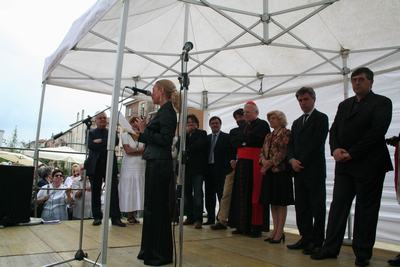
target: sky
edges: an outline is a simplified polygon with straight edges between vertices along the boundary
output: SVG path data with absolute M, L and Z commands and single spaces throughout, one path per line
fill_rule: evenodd
M 18 140 L 26 142 L 35 140 L 42 89 L 41 85 L 44 60 L 47 56 L 51 55 L 61 42 L 72 23 L 76 19 L 95 3 L 95 0 L 42 0 L 38 1 L 23 0 L 19 1 L 3 1 L 0 12 L 0 130 L 4 131 L 3 141 L 9 141 L 16 127 Z M 111 104 L 111 97 L 109 96 L 52 86 L 47 86 L 45 96 L 40 134 L 40 138 L 49 139 L 52 135 L 69 129 L 71 124 L 76 121 L 77 113 L 85 109 L 85 116 L 93 114 L 98 110 L 102 110 Z

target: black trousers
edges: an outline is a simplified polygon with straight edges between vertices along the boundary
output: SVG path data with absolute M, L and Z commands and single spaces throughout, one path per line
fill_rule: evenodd
M 146 160 L 145 183 L 144 216 L 142 232 L 141 248 L 137 258 L 143 259 L 145 265 L 164 265 L 172 262 L 173 252 L 172 233 L 170 213 L 170 185 L 173 178 L 172 160 Z
M 335 179 L 333 195 L 329 216 L 325 242 L 323 248 L 335 255 L 339 254 L 345 232 L 347 220 L 353 199 L 356 195 L 355 213 L 354 217 L 353 242 L 352 247 L 357 258 L 362 259 L 371 259 L 373 248 L 375 241 L 377 224 L 385 173 L 381 173 L 370 177 L 356 177 L 350 174 L 336 174 Z
M 105 165 L 101 164 L 97 164 L 96 170 L 95 171 L 95 175 L 89 178 L 91 185 L 91 190 L 92 196 L 91 200 L 92 210 L 92 214 L 95 219 L 103 219 L 103 214 L 101 208 L 101 202 L 102 184 L 105 179 L 106 172 Z M 110 211 L 110 218 L 113 220 L 117 220 L 121 218 L 121 214 L 119 206 L 118 183 L 118 179 L 116 173 L 113 173 L 112 177 L 111 188 Z
M 216 215 L 215 216 L 216 199 L 218 198 L 219 204 L 223 194 L 223 190 L 225 181 L 225 174 L 221 174 L 221 170 L 214 164 L 209 164 L 207 173 L 205 177 L 205 205 L 207 212 L 207 222 L 215 223 L 215 219 Z
M 302 237 L 306 242 L 310 242 L 317 246 L 322 246 L 324 240 L 326 208 L 326 187 L 325 178 L 307 177 L 295 177 L 294 181 L 295 187 L 295 199 L 296 221 L 299 232 Z

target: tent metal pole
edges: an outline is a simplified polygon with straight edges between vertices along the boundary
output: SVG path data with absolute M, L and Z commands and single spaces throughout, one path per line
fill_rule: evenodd
M 146 86 L 142 89 L 145 89 L 149 87 L 151 85 L 161 77 L 167 78 L 166 77 L 168 76 L 164 76 L 164 73 L 167 73 L 171 68 L 177 64 L 178 64 L 178 62 L 182 60 L 179 59 L 173 63 L 166 69 L 158 75 L 154 77 L 151 77 L 152 81 L 146 84 Z M 177 74 L 175 75 L 170 75 L 170 77 L 179 77 L 179 75 Z M 143 77 L 142 80 L 144 79 Z
M 39 152 L 39 140 L 41 125 L 43 110 L 44 102 L 46 87 L 46 81 L 43 81 L 42 86 L 42 91 L 40 103 L 36 133 L 35 143 L 34 158 L 34 183 L 32 186 L 34 193 L 34 216 L 37 217 L 37 194 L 36 189 L 38 182 L 38 172 Z
M 269 88 L 263 92 L 264 94 L 292 80 L 298 77 L 303 74 L 304 74 L 321 66 L 327 63 L 327 61 L 322 62 L 300 73 L 299 74 L 292 77 L 280 83 Z M 331 58 L 329 59 L 332 60 L 333 60 L 339 57 L 341 55 L 337 55 Z
M 295 74 L 294 73 L 280 74 L 264 75 L 264 77 L 281 77 L 304 76 L 318 76 L 337 75 L 341 75 L 343 72 L 323 72 L 319 73 Z M 148 79 L 157 80 L 162 76 L 164 78 L 178 78 L 179 75 L 174 74 L 166 75 L 162 75 L 168 71 L 167 69 L 160 74 L 156 76 L 140 76 L 140 81 L 147 83 L 145 89 L 149 87 L 154 81 L 150 82 L 144 81 Z M 101 80 L 105 81 L 106 80 L 112 80 L 115 78 L 109 77 L 96 77 L 92 78 L 86 77 L 61 77 L 63 76 L 56 77 L 52 76 L 51 79 L 54 80 L 97 80 L 97 81 Z M 202 74 L 204 75 L 196 74 L 192 74 L 190 78 L 213 78 L 226 77 L 220 74 Z M 256 78 L 256 75 L 229 75 L 229 77 L 234 78 Z M 120 81 L 131 81 L 133 77 L 122 77 Z M 197 93 L 193 92 L 190 94 Z M 197 92 L 198 94 L 202 92 Z M 209 93 L 214 93 L 213 91 Z
M 352 50 L 352 54 L 355 53 L 372 52 L 378 51 L 391 50 L 396 49 L 400 49 L 400 46 L 394 46 L 392 47 L 386 47 L 376 48 L 366 49 Z
M 349 76 L 350 70 L 348 67 L 348 59 L 350 51 L 351 50 L 342 48 L 340 52 L 342 59 L 343 68 L 342 70 L 343 78 L 344 98 L 345 99 L 349 98 Z M 343 240 L 343 244 L 349 246 L 352 244 L 352 223 L 351 206 L 347 221 L 347 236 L 348 237 Z
M 304 22 L 315 15 L 320 12 L 324 9 L 328 7 L 331 4 L 324 4 L 324 5 L 313 11 L 301 19 L 291 25 L 281 32 L 276 35 L 270 39 L 269 39 L 267 43 L 271 43 L 283 35 L 291 30 Z
M 246 48 L 250 47 L 259 46 L 263 44 L 262 42 L 256 42 L 254 43 L 250 43 L 238 45 L 225 47 L 226 48 L 219 48 L 202 50 L 198 51 L 194 51 L 194 52 L 190 54 L 193 55 L 205 54 L 217 51 L 219 52 L 228 50 L 232 50 L 240 48 Z M 260 23 L 259 21 L 256 23 Z
M 216 51 L 232 50 L 234 49 L 247 48 L 257 46 L 259 46 L 263 44 L 262 42 L 256 42 L 254 43 L 250 43 L 232 46 L 231 46 L 224 48 L 209 49 L 198 51 L 191 53 L 191 55 L 195 55 L 209 53 Z M 283 47 L 288 48 L 303 50 L 309 50 L 309 49 L 303 46 L 285 44 L 274 42 L 276 43 L 270 43 L 269 46 Z M 333 50 L 320 48 L 313 47 L 317 51 L 335 54 L 337 54 L 337 50 Z
M 187 69 L 188 55 L 188 51 L 182 52 L 181 59 L 181 93 L 183 89 L 183 96 L 182 100 L 179 132 L 180 138 L 180 145 L 178 158 L 179 162 L 178 173 L 178 186 L 180 186 L 179 228 L 179 247 L 178 266 L 182 267 L 183 257 L 183 226 L 185 191 L 185 179 L 186 157 L 186 136 L 187 114 L 187 95 L 189 80 Z M 190 8 L 189 4 L 185 3 L 185 13 L 183 35 L 183 47 L 188 40 L 188 36 Z
M 194 71 L 196 69 L 201 66 L 210 59 L 212 58 L 222 50 L 216 50 L 216 51 L 207 57 L 191 69 L 188 73 L 190 73 Z M 231 40 L 228 42 L 223 46 L 220 48 L 224 48 L 227 47 L 234 42 L 240 38 L 247 33 L 247 31 L 243 31 Z M 252 25 L 248 28 L 246 29 L 250 30 L 256 26 L 261 22 L 259 21 L 258 21 Z
M 208 91 L 206 90 L 204 90 L 200 93 L 202 94 L 201 109 L 203 110 L 207 110 L 208 108 Z
M 229 79 L 257 93 L 258 93 L 258 90 L 255 90 L 255 89 L 248 86 L 247 84 L 243 83 L 240 81 L 229 76 L 230 75 L 225 74 L 222 72 L 208 65 L 203 63 L 203 66 L 206 67 L 211 70 L 223 76 L 224 77 Z M 189 58 L 198 63 L 200 63 L 200 61 L 196 59 L 191 56 L 191 57 Z
M 346 49 L 342 49 L 340 53 L 342 58 L 343 69 L 342 70 L 343 77 L 344 93 L 344 99 L 347 99 L 349 96 L 349 76 L 350 70 L 347 63 L 350 51 L 351 50 Z
M 303 50 L 310 50 L 307 47 L 295 45 L 285 44 L 275 42 L 275 43 L 268 44 L 271 46 L 281 47 L 288 48 Z M 337 54 L 337 50 L 334 50 L 326 49 L 313 47 L 315 48 L 313 49 L 320 52 L 324 52 L 333 54 Z
M 329 63 L 334 67 L 340 71 L 341 71 L 341 68 L 318 51 L 313 48 L 313 47 L 309 45 L 304 41 L 296 35 L 290 31 L 286 32 L 293 37 L 295 39 L 302 44 L 308 49 L 309 49 L 319 56 L 320 57 Z M 276 25 L 283 30 L 286 30 L 286 28 L 277 21 L 271 18 L 271 21 Z
M 379 61 L 386 58 L 391 56 L 399 52 L 400 52 L 400 48 L 397 49 L 393 51 L 376 58 L 376 59 L 369 61 L 354 68 L 355 69 L 363 66 L 367 66 Z
M 124 49 L 125 49 L 133 54 L 137 55 L 145 59 L 162 67 L 167 68 L 168 68 L 168 66 L 158 61 L 151 58 L 136 51 L 130 48 L 125 46 Z M 117 45 L 117 42 L 101 34 L 91 30 L 89 32 L 100 38 L 113 44 Z M 169 69 L 172 71 L 178 74 L 179 74 L 179 71 L 173 69 Z
M 74 72 L 78 74 L 83 75 L 89 78 L 90 79 L 91 79 L 101 82 L 99 83 L 103 83 L 109 86 L 113 86 L 113 84 L 100 80 L 96 79 L 96 78 L 89 75 L 85 73 L 72 68 L 67 66 L 63 64 L 60 64 L 58 65 L 66 69 Z
M 317 6 L 324 5 L 328 4 L 329 5 L 334 3 L 340 0 L 324 0 L 326 1 L 315 2 L 315 3 L 303 5 L 296 7 L 283 10 L 271 13 L 270 12 L 270 16 L 282 15 L 283 14 L 292 12 Z
M 256 78 L 247 83 L 234 90 L 233 91 L 228 93 L 221 97 L 208 104 L 208 107 L 212 106 L 213 104 L 218 102 L 220 100 L 228 96 L 233 94 L 238 91 L 244 88 L 245 87 L 246 87 L 255 82 L 260 79 L 258 78 Z M 257 90 L 257 94 L 259 95 L 259 93 Z
M 168 56 L 177 57 L 181 55 L 174 53 L 150 52 L 151 51 L 124 51 L 125 54 L 136 54 L 151 55 L 155 55 Z M 76 47 L 72 49 L 73 51 L 92 52 L 111 53 L 115 53 L 118 52 L 114 49 L 105 49 L 87 48 L 82 48 Z
M 263 14 L 261 18 L 261 19 L 263 22 L 263 36 L 264 40 L 268 40 L 269 38 L 269 27 L 270 17 L 268 12 L 269 10 L 269 4 L 268 0 L 263 0 Z
M 115 144 L 118 110 L 118 103 L 120 92 L 123 61 L 127 24 L 129 9 L 129 0 L 124 0 L 122 5 L 120 24 L 119 40 L 118 44 L 115 67 L 114 78 L 115 78 L 114 82 L 110 114 L 110 125 L 108 134 L 107 149 L 106 179 L 106 190 L 105 199 L 104 216 L 102 232 L 101 266 L 107 266 L 107 254 L 109 223 L 110 202 L 112 182 L 114 157 L 115 153 Z
M 216 5 L 213 6 L 221 10 L 227 11 L 232 13 L 236 13 L 244 15 L 252 16 L 256 17 L 260 17 L 262 15 L 257 13 L 241 10 L 232 8 L 224 6 Z M 199 1 L 193 0 L 177 0 L 179 1 L 190 4 L 202 6 L 207 6 L 207 5 Z
M 246 31 L 257 39 L 263 43 L 267 42 L 264 39 L 254 32 L 250 30 L 246 29 L 248 28 L 242 24 L 235 19 L 225 13 L 219 9 L 214 5 L 210 4 L 208 1 L 204 0 L 200 0 L 201 2 L 216 12 L 230 21 L 239 27 Z

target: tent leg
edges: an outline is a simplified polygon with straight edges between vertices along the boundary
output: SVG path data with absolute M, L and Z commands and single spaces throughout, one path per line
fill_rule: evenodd
M 111 192 L 111 185 L 113 173 L 113 169 L 115 150 L 115 144 L 118 109 L 118 102 L 120 94 L 121 82 L 121 75 L 122 71 L 125 42 L 127 24 L 129 7 L 129 0 L 123 0 L 123 6 L 121 15 L 119 39 L 117 50 L 114 78 L 114 82 L 110 115 L 110 124 L 107 145 L 107 153 L 106 176 L 106 192 L 105 199 L 104 216 L 102 232 L 101 264 L 101 266 L 106 266 L 107 258 L 107 254 L 109 223 L 110 202 Z
M 45 80 L 42 84 L 42 91 L 40 105 L 38 119 L 36 134 L 35 142 L 34 159 L 34 183 L 32 187 L 33 188 L 34 196 L 33 200 L 34 202 L 34 216 L 37 217 L 37 194 L 36 189 L 38 182 L 38 171 L 39 153 L 38 148 L 39 150 L 39 140 L 41 125 L 43 110 L 45 94 L 46 86 L 46 82 Z
M 342 71 L 343 77 L 344 95 L 344 99 L 347 99 L 349 96 L 349 76 L 350 70 L 347 65 L 347 62 L 349 55 L 350 50 L 342 48 L 340 52 L 342 59 L 343 67 Z M 343 242 L 344 245 L 351 246 L 352 244 L 352 220 L 351 209 L 348 217 L 347 228 L 348 232 L 347 233 L 347 238 L 344 239 Z
M 182 65 L 181 68 L 181 75 L 180 79 L 181 85 L 181 92 L 183 89 L 183 95 L 181 107 L 180 118 L 180 126 L 179 130 L 180 138 L 180 145 L 178 158 L 179 162 L 178 175 L 179 178 L 178 183 L 178 187 L 180 187 L 180 196 L 177 197 L 180 198 L 179 225 L 179 247 L 178 266 L 182 267 L 183 249 L 183 228 L 184 206 L 184 198 L 185 192 L 184 188 L 185 180 L 186 149 L 186 135 L 187 113 L 187 94 L 189 82 L 188 77 L 187 66 L 187 62 L 189 58 L 188 51 L 182 53 L 181 58 Z M 185 16 L 183 37 L 184 45 L 188 39 L 189 15 L 190 4 L 185 4 Z

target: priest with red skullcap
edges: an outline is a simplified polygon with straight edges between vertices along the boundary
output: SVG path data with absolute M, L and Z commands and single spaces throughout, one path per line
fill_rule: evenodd
M 246 124 L 243 129 L 241 146 L 237 150 L 237 158 L 235 170 L 235 174 L 229 220 L 229 226 L 236 229 L 232 234 L 244 234 L 253 237 L 260 237 L 263 229 L 269 222 L 269 217 L 269 213 L 260 202 L 260 198 L 262 179 L 262 175 L 260 171 L 259 157 L 266 134 L 270 133 L 270 127 L 266 121 L 258 118 L 259 112 L 257 105 L 252 101 L 248 101 L 244 107 L 244 115 Z

